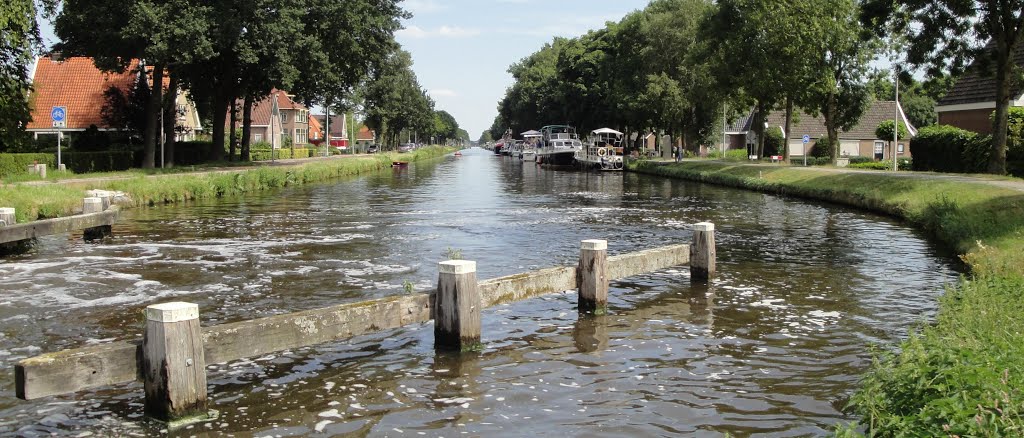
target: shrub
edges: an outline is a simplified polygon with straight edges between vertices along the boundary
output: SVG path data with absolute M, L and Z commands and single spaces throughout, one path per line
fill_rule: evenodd
M 784 147 L 784 140 L 781 129 L 777 127 L 771 127 L 766 130 L 765 133 L 764 147 L 763 156 L 781 155 L 781 152 Z
M 855 164 L 873 162 L 873 158 L 869 157 L 859 156 L 852 156 L 854 157 L 849 157 L 849 163 L 851 164 Z
M 810 157 L 822 158 L 822 157 L 826 158 L 830 157 L 830 150 L 834 150 L 834 144 L 830 142 L 829 137 L 824 137 L 817 139 L 815 144 L 812 148 L 810 152 Z
M 79 152 L 67 152 L 62 155 L 62 160 L 68 169 L 76 173 L 102 172 L 128 170 L 135 164 L 136 153 L 128 151 Z M 159 165 L 159 157 L 157 162 Z
M 175 142 L 174 161 L 176 165 L 191 165 L 200 164 L 206 162 L 210 151 L 213 147 L 213 143 L 209 141 L 191 141 L 187 142 Z
M 852 163 L 847 167 L 851 168 L 860 169 L 883 170 L 891 170 L 891 162 L 885 161 L 876 161 L 878 162 L 871 161 L 873 162 Z
M 893 139 L 893 130 L 894 120 L 886 120 L 879 124 L 875 131 L 876 138 L 881 139 L 889 140 Z M 901 123 L 898 126 L 899 139 L 905 139 L 909 137 L 909 133 L 905 125 Z
M 956 172 L 963 172 L 965 167 L 963 154 L 970 144 L 976 140 L 977 134 L 947 125 L 935 125 L 919 129 L 918 135 L 910 141 L 910 150 L 913 155 L 913 169 L 921 171 Z
M 26 173 L 27 166 L 35 163 L 46 164 L 51 171 L 55 168 L 56 158 L 54 154 L 44 153 L 0 153 L 0 177 Z
M 727 150 L 725 153 L 725 161 L 744 161 L 748 160 L 748 155 L 746 149 L 737 149 L 735 150 Z

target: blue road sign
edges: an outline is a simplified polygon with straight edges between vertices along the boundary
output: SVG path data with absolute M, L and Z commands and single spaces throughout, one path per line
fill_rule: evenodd
M 54 106 L 56 107 L 52 107 L 51 113 L 51 117 L 54 122 L 61 122 L 65 120 L 66 116 L 66 107 L 58 106 Z
M 805 144 L 809 143 L 810 139 L 809 135 L 804 135 L 802 139 L 804 144 Z

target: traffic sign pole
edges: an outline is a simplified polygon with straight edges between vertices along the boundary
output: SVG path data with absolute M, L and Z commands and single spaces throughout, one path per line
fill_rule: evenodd
M 810 138 L 809 135 L 804 135 L 802 139 L 803 141 L 803 159 L 804 163 L 803 164 L 805 168 L 807 165 L 807 146 L 806 146 L 809 142 Z
M 61 149 L 61 128 L 66 127 L 66 120 L 67 112 L 66 107 L 60 106 L 54 106 L 51 110 L 51 117 L 53 124 L 57 131 L 57 172 L 61 169 L 62 164 Z

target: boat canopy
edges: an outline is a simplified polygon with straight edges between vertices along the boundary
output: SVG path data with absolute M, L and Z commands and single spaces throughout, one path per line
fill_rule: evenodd
M 534 130 L 532 130 L 521 133 L 521 137 L 522 136 L 526 138 L 535 137 L 541 137 L 542 133 L 538 131 Z
M 623 133 L 617 131 L 609 128 L 602 128 L 592 131 L 592 134 L 599 134 L 597 135 L 606 134 L 611 134 L 619 136 L 623 135 Z

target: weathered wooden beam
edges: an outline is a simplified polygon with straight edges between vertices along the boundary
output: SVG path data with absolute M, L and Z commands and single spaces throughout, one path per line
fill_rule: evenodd
M 712 277 L 716 270 L 716 251 L 714 235 L 714 224 L 705 222 L 693 225 L 693 243 L 690 249 L 690 268 L 692 281 L 705 281 Z
M 434 333 L 435 349 L 442 351 L 470 351 L 480 347 L 481 331 L 481 308 L 479 287 L 476 276 L 476 265 L 475 261 L 457 260 L 450 260 L 439 263 L 438 285 L 435 297 L 435 312 Z
M 670 267 L 686 265 L 690 262 L 690 254 L 689 245 L 683 244 L 663 247 L 632 253 L 608 257 L 608 280 L 616 280 L 653 272 Z
M 108 210 L 97 213 L 87 214 L 28 222 L 0 228 L 0 243 L 5 243 L 31 239 L 49 235 L 58 234 L 102 226 L 108 226 L 116 223 L 120 212 L 118 206 L 111 206 Z
M 150 305 L 146 309 L 146 324 L 143 345 L 142 373 L 145 392 L 145 412 L 149 417 L 168 422 L 195 417 L 205 417 L 208 413 L 206 368 L 198 309 L 197 304 L 178 302 Z
M 607 240 L 583 240 L 581 244 L 581 249 L 579 263 L 577 269 L 578 277 L 578 307 L 580 312 L 584 313 L 603 314 L 607 309 L 609 282 L 606 274 L 608 266 L 607 255 Z
M 368 333 L 396 328 L 433 319 L 434 293 L 417 293 L 274 316 L 204 328 L 202 333 L 206 363 L 221 363 L 334 341 Z M 141 341 L 121 342 L 49 353 L 22 360 L 15 367 L 17 396 L 26 400 L 141 380 Z M 575 266 L 542 269 L 533 272 L 480 281 L 481 308 L 523 300 L 546 294 L 572 290 L 578 287 Z M 608 257 L 607 279 L 615 280 L 685 264 L 689 262 L 689 245 L 676 245 L 667 247 Z

